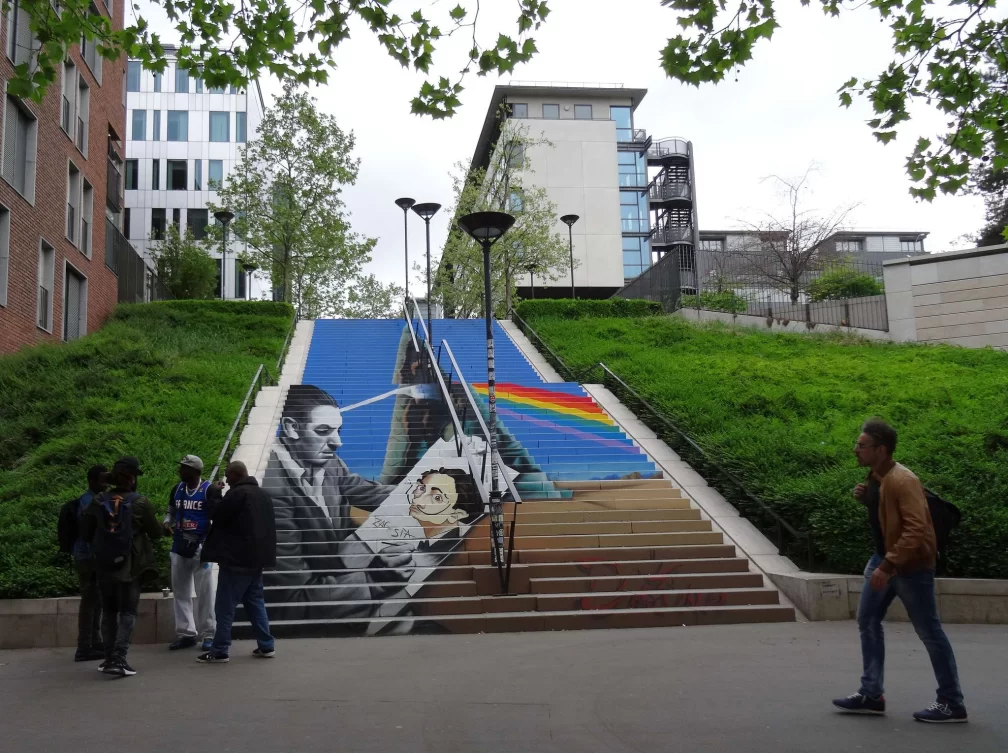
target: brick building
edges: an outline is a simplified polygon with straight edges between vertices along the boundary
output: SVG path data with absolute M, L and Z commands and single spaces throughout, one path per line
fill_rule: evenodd
M 26 11 L 14 0 L 2 20 L 0 70 L 4 93 L 0 169 L 0 352 L 12 352 L 25 345 L 74 339 L 100 327 L 116 306 L 120 282 L 108 264 L 118 269 L 115 255 L 105 251 L 121 243 L 122 182 L 121 178 L 125 116 L 125 56 L 116 61 L 102 60 L 90 41 L 71 47 L 60 75 L 40 103 L 24 101 L 6 94 L 15 65 L 29 61 L 37 48 Z M 124 5 L 115 0 L 94 0 L 90 11 L 112 17 L 114 28 L 122 28 Z

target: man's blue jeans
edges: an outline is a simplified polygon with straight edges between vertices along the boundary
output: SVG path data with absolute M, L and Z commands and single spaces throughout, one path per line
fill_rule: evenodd
M 228 655 L 231 642 L 231 634 L 235 613 L 239 603 L 243 604 L 257 639 L 258 647 L 264 651 L 273 651 L 275 641 L 270 633 L 269 622 L 265 607 L 262 572 L 254 573 L 239 572 L 225 567 L 220 567 L 215 603 L 217 623 L 211 651 L 214 656 L 223 657 Z
M 892 577 L 885 589 L 876 592 L 871 589 L 869 578 L 884 558 L 875 553 L 865 568 L 865 578 L 858 609 L 858 621 L 862 645 L 863 665 L 860 693 L 874 698 L 883 695 L 883 684 L 885 651 L 882 621 L 894 598 L 899 596 L 918 635 L 928 652 L 938 685 L 937 697 L 953 705 L 963 705 L 963 697 L 960 687 L 954 654 L 937 614 L 933 570 L 924 570 Z

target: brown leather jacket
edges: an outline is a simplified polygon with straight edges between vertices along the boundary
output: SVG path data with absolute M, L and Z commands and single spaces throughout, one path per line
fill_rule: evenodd
M 936 565 L 937 542 L 923 486 L 914 473 L 897 462 L 881 479 L 879 513 L 879 519 L 885 542 L 886 555 L 879 569 L 890 574 L 904 574 L 926 569 L 934 569 Z

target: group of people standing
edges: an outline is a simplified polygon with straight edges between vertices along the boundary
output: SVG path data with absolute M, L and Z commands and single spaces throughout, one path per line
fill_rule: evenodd
M 276 532 L 272 501 L 243 463 L 233 462 L 226 467 L 227 491 L 224 482 L 212 483 L 202 478 L 203 464 L 198 456 L 186 455 L 178 464 L 179 483 L 170 491 L 167 515 L 159 522 L 150 499 L 136 491 L 142 471 L 138 459 L 128 455 L 114 462 L 111 471 L 100 465 L 90 468 L 87 475 L 88 489 L 73 505 L 76 524 L 71 548 L 81 593 L 76 661 L 100 661 L 99 670 L 112 675 L 131 676 L 137 673 L 126 660 L 136 622 L 142 582 L 157 571 L 153 542 L 164 536 L 172 536 L 171 565 L 176 639 L 168 648 L 174 651 L 201 645 L 200 663 L 228 662 L 232 627 L 238 603 L 243 604 L 257 638 L 256 658 L 272 658 L 276 652 L 264 604 L 263 569 L 276 565 Z

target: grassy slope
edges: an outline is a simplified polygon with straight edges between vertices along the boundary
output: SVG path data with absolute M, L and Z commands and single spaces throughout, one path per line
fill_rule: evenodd
M 950 575 L 1008 578 L 1008 354 L 989 350 L 872 343 L 840 337 L 777 334 L 719 326 L 698 327 L 672 317 L 642 319 L 535 319 L 531 324 L 574 370 L 602 361 L 672 417 L 707 450 L 741 476 L 749 486 L 800 525 L 811 527 L 827 568 L 859 573 L 870 549 L 863 508 L 850 498 L 850 489 L 864 474 L 853 461 L 852 446 L 863 420 L 875 414 L 887 418 L 901 431 L 897 458 L 916 471 L 926 484 L 960 507 L 964 515 L 949 552 Z
M 187 453 L 200 454 L 210 471 L 259 363 L 273 370 L 292 320 L 292 312 L 285 304 L 198 302 L 189 301 L 120 306 L 112 320 L 100 331 L 72 344 L 29 348 L 0 360 L 0 598 L 50 596 L 73 592 L 74 582 L 65 557 L 58 554 L 54 528 L 60 504 L 86 489 L 85 470 L 95 462 L 110 465 L 119 455 L 136 454 L 145 470 L 139 487 L 162 512 L 175 479 L 177 460 Z

